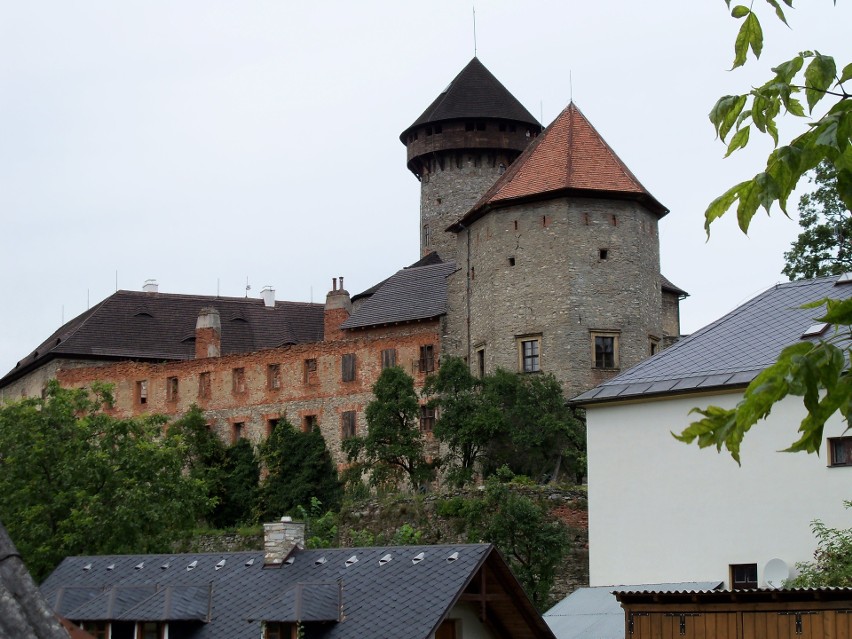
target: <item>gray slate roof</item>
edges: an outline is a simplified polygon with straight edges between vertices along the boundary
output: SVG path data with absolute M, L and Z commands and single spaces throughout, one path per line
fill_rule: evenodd
M 676 591 L 701 591 L 715 589 L 721 586 L 722 582 L 689 582 L 687 583 L 671 583 L 628 586 L 609 586 L 586 588 L 580 588 L 557 604 L 544 614 L 544 618 L 553 632 L 557 639 L 624 639 L 624 612 L 612 591 L 626 590 L 663 592 Z
M 180 625 L 185 637 L 202 638 L 257 639 L 260 620 L 279 621 L 303 620 L 309 637 L 340 638 L 384 637 L 425 639 L 431 635 L 486 560 L 500 558 L 490 544 L 294 550 L 292 563 L 264 570 L 262 552 L 71 557 L 64 560 L 40 587 L 46 599 L 59 613 L 70 619 L 191 620 Z M 185 594 L 182 598 L 164 596 L 167 587 Z M 421 551 L 424 555 L 422 561 L 412 561 Z M 208 604 L 208 618 L 200 617 Z M 393 559 L 379 564 L 386 554 Z M 456 560 L 449 560 L 453 553 L 458 553 Z M 103 606 L 111 601 L 112 610 Z M 356 563 L 346 562 L 356 556 Z
M 455 262 L 440 262 L 423 266 L 414 266 L 400 270 L 381 284 L 341 326 L 346 329 L 360 328 L 436 318 L 447 312 L 447 277 L 456 270 Z
M 779 284 L 747 302 L 728 314 L 629 370 L 571 400 L 582 405 L 640 397 L 746 386 L 763 370 L 774 362 L 783 348 L 798 341 L 823 313 L 823 309 L 801 309 L 802 305 L 829 297 L 846 299 L 852 296 L 852 282 L 838 283 L 838 277 L 833 276 Z M 824 335 L 830 335 L 830 326 Z
M 194 334 L 196 321 L 201 308 L 211 306 L 219 311 L 222 325 L 221 342 L 223 355 L 253 351 L 281 346 L 322 340 L 324 327 L 324 305 L 282 301 L 266 308 L 262 299 L 152 293 L 120 290 L 111 295 L 90 309 L 66 323 L 23 359 L 0 380 L 1 387 L 56 357 L 104 360 L 127 359 L 164 361 L 194 359 Z
M 428 123 L 470 118 L 489 118 L 509 120 L 531 125 L 540 131 L 541 125 L 529 112 L 475 56 L 415 121 L 399 136 L 404 144 L 410 130 Z

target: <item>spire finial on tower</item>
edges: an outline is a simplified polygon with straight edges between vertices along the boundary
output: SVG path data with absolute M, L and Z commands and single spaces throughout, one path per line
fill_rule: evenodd
M 476 27 L 476 22 L 475 5 L 472 6 L 473 20 L 473 29 L 474 51 L 474 57 L 477 57 L 477 50 Z

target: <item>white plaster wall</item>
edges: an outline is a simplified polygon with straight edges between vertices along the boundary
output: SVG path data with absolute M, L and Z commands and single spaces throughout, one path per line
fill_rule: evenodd
M 461 631 L 459 635 L 462 639 L 497 639 L 479 619 L 473 604 L 467 603 L 457 603 L 451 610 L 448 616 L 449 620 L 461 620 Z
M 728 565 L 738 563 L 757 563 L 759 585 L 765 585 L 763 570 L 768 560 L 778 557 L 790 565 L 811 559 L 816 543 L 809 526 L 816 517 L 833 527 L 852 527 L 852 510 L 845 510 L 842 501 L 852 499 L 852 467 L 828 468 L 825 441 L 820 456 L 779 452 L 797 439 L 797 429 L 804 413 L 800 398 L 789 398 L 775 407 L 768 421 L 758 423 L 746 436 L 741 451 L 741 468 L 727 454 L 678 443 L 669 432 L 679 432 L 696 417 L 687 415 L 691 408 L 713 404 L 732 408 L 741 397 L 740 393 L 705 397 L 690 397 L 634 404 L 593 406 L 588 408 L 588 453 L 590 586 L 710 580 L 723 580 L 729 588 Z M 825 437 L 840 436 L 844 430 L 838 418 L 828 423 Z

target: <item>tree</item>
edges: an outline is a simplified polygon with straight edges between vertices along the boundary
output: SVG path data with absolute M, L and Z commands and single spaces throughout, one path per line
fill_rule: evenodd
M 852 528 L 846 529 L 829 528 L 822 522 L 817 520 L 812 523 L 812 529 L 818 541 L 818 547 L 814 553 L 814 562 L 800 562 L 796 564 L 798 575 L 794 578 L 784 583 L 785 587 L 813 588 L 830 587 L 852 587 Z M 847 508 L 852 506 L 852 502 L 846 502 Z
M 428 404 L 437 410 L 438 417 L 433 428 L 434 436 L 447 445 L 449 452 L 448 460 L 450 480 L 461 485 L 472 478 L 476 467 L 483 459 L 491 442 L 497 434 L 501 425 L 501 418 L 498 407 L 487 403 L 482 395 L 482 382 L 471 374 L 469 368 L 462 358 L 450 357 L 443 362 L 437 374 L 427 377 L 424 387 L 424 394 L 433 397 Z
M 773 68 L 774 76 L 747 94 L 723 96 L 712 108 L 710 119 L 722 141 L 734 131 L 727 148 L 727 155 L 747 145 L 752 128 L 773 138 L 775 148 L 768 157 L 765 170 L 733 187 L 712 202 L 705 213 L 705 229 L 736 204 L 738 224 L 745 233 L 758 207 L 768 212 L 776 202 L 786 214 L 786 202 L 804 174 L 822 165 L 834 171 L 837 195 L 847 210 L 852 208 L 852 99 L 844 84 L 852 80 L 852 64 L 846 64 L 839 73 L 833 57 L 814 51 L 805 51 Z M 675 437 L 688 443 L 695 441 L 701 446 L 725 447 L 739 464 L 740 444 L 745 434 L 757 421 L 766 417 L 775 403 L 789 395 L 802 396 L 807 413 L 799 428 L 800 437 L 787 450 L 819 453 L 825 421 L 838 411 L 847 423 L 852 412 L 852 380 L 844 373 L 850 353 L 848 337 L 852 326 L 852 300 L 827 299 L 811 307 L 825 307 L 825 314 L 817 320 L 833 324 L 836 329 L 833 337 L 816 343 L 802 342 L 785 348 L 776 362 L 753 380 L 736 408 L 728 410 L 712 406 L 694 411 L 703 416 Z M 733 17 L 743 21 L 735 42 L 735 68 L 745 64 L 749 50 L 758 58 L 762 50 L 763 34 L 757 14 L 749 7 L 738 5 L 732 9 Z M 803 107 L 796 97 L 804 93 L 811 119 L 805 131 L 780 147 L 776 120 L 782 112 L 794 118 L 807 118 Z M 786 18 L 779 0 L 766 0 L 779 19 L 786 23 Z M 782 0 L 787 7 L 792 7 L 794 0 Z
M 792 280 L 840 274 L 852 270 L 852 214 L 839 198 L 837 188 L 837 176 L 833 165 L 822 163 L 811 172 L 810 181 L 816 185 L 815 190 L 802 196 L 799 202 L 799 225 L 803 230 L 784 256 L 786 263 L 782 272 Z
M 551 515 L 545 506 L 511 490 L 495 476 L 488 480 L 484 499 L 469 500 L 466 505 L 466 515 L 470 528 L 471 540 L 482 540 L 492 543 L 499 549 L 534 604 L 541 611 L 546 610 L 550 602 L 549 595 L 558 568 L 563 562 L 571 547 L 570 537 L 566 525 Z
M 260 447 L 260 458 L 267 472 L 259 487 L 258 514 L 263 521 L 276 520 L 284 514 L 295 514 L 297 507 L 314 507 L 315 503 L 322 503 L 327 508 L 335 510 L 339 504 L 342 493 L 335 466 L 319 428 L 304 432 L 296 428 L 287 419 L 281 419 Z
M 414 490 L 431 479 L 434 473 L 433 465 L 427 462 L 424 455 L 424 441 L 418 426 L 420 407 L 412 378 L 401 367 L 391 367 L 383 370 L 372 389 L 374 398 L 364 410 L 369 430 L 366 435 L 351 437 L 343 441 L 342 446 L 350 462 L 356 463 L 359 467 L 370 471 L 370 482 L 375 486 L 396 484 L 405 476 Z
M 162 437 L 163 418 L 155 416 L 119 420 L 102 409 L 111 406 L 112 396 L 108 387 L 94 384 L 91 391 L 61 389 L 55 381 L 49 384 L 44 398 L 29 398 L 0 407 L 0 516 L 36 580 L 43 578 L 67 555 L 165 552 L 172 542 L 187 535 L 211 506 L 204 482 L 183 472 L 185 453 L 179 440 Z

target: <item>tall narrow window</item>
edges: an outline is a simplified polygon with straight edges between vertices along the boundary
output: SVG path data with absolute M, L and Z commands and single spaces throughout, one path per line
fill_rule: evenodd
M 603 369 L 615 369 L 619 367 L 618 346 L 618 333 L 607 333 L 593 332 L 592 335 L 593 364 L 594 368 Z
M 518 347 L 519 367 L 519 371 L 525 373 L 535 373 L 541 370 L 540 362 L 541 336 L 524 336 L 516 338 Z
M 241 421 L 237 422 L 232 422 L 232 444 L 236 444 L 239 440 L 243 438 L 245 434 L 245 423 Z
M 210 399 L 212 390 L 211 387 L 211 372 L 201 372 L 199 376 L 199 382 L 198 397 L 204 399 Z
M 341 414 L 341 439 L 348 439 L 357 435 L 356 420 L 356 411 L 346 411 Z
M 136 382 L 136 389 L 137 403 L 141 405 L 147 404 L 148 398 L 148 380 L 142 380 Z
M 347 354 L 344 354 L 342 358 L 342 382 L 350 382 L 355 380 L 356 362 L 356 357 L 354 353 Z
M 396 348 L 383 349 L 381 355 L 382 359 L 381 364 L 382 370 L 392 367 L 396 366 Z
M 429 226 L 428 224 L 423 224 L 423 246 L 428 248 L 431 244 L 431 240 Z
M 423 433 L 431 433 L 433 429 L 435 420 L 435 409 L 428 406 L 424 405 L 420 407 L 420 431 Z
M 312 358 L 310 359 L 305 359 L 303 364 L 304 372 L 304 384 L 313 384 L 318 381 L 317 374 L 317 360 Z
M 166 398 L 168 402 L 176 402 L 178 399 L 178 377 L 168 377 L 166 386 L 167 394 Z
M 246 391 L 245 376 L 245 371 L 243 367 L 232 369 L 232 392 L 235 394 L 241 394 Z
M 484 378 L 485 374 L 485 348 L 481 348 L 476 352 L 477 358 L 477 371 L 480 378 Z
M 271 418 L 267 419 L 266 428 L 266 433 L 267 437 L 271 436 L 277 427 L 280 421 L 278 418 Z
M 267 368 L 267 385 L 269 390 L 275 390 L 279 389 L 281 385 L 280 368 L 280 364 L 270 364 Z
M 311 432 L 319 427 L 318 422 L 318 416 L 315 414 L 311 414 L 303 416 L 302 428 L 303 432 Z
M 434 345 L 425 345 L 420 347 L 419 368 L 420 372 L 430 372 L 434 371 Z

